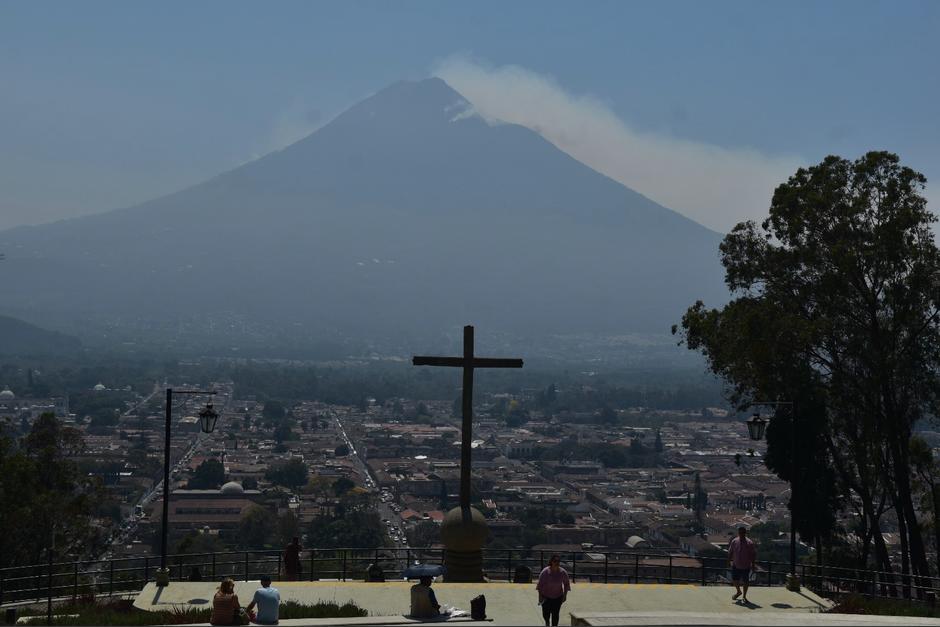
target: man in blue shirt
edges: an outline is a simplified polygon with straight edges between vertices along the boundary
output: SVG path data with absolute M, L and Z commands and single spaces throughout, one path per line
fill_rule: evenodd
M 271 587 L 271 578 L 267 575 L 261 575 L 260 582 L 262 587 L 257 589 L 254 594 L 252 601 L 247 607 L 247 611 L 249 615 L 256 605 L 258 606 L 257 616 L 253 619 L 257 624 L 272 625 L 277 624 L 278 620 L 280 596 L 279 591 L 275 588 Z

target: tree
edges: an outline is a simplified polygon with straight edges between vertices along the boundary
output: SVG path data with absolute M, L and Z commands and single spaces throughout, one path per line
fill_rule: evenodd
M 599 422 L 602 424 L 609 425 L 618 423 L 619 419 L 616 411 L 612 409 L 609 405 L 605 405 L 599 412 Z
M 428 520 L 424 520 L 419 522 L 410 530 L 407 533 L 409 545 L 413 547 L 429 547 L 440 542 L 440 527 L 437 523 Z
M 180 539 L 175 545 L 173 552 L 178 554 L 193 553 L 214 553 L 226 550 L 217 535 L 192 531 Z
M 347 444 L 341 444 L 336 446 L 334 450 L 334 455 L 337 457 L 344 457 L 350 455 L 350 450 Z
M 252 504 L 242 512 L 239 523 L 238 538 L 242 547 L 251 549 L 256 548 L 263 548 L 269 541 L 275 530 L 276 517 L 271 511 L 264 507 Z
M 657 454 L 661 454 L 664 450 L 664 447 L 661 435 L 661 431 L 657 429 L 654 445 L 654 449 Z
M 645 456 L 646 450 L 639 436 L 635 434 L 635 436 L 631 438 L 630 446 L 630 450 L 631 456 L 638 457 Z
M 332 483 L 332 490 L 337 497 L 340 497 L 344 495 L 355 487 L 355 483 L 346 477 L 341 477 Z
M 222 486 L 225 482 L 226 478 L 223 464 L 218 459 L 210 458 L 202 462 L 195 470 L 193 476 L 188 482 L 188 489 L 216 489 Z
M 262 415 L 265 421 L 270 424 L 275 424 L 285 416 L 286 410 L 281 402 L 274 400 L 267 400 L 263 406 Z
M 287 441 L 300 439 L 293 431 L 291 422 L 284 421 L 277 425 L 274 430 L 274 439 L 279 444 Z
M 940 259 L 930 226 L 935 218 L 927 209 L 923 175 L 900 165 L 897 155 L 873 151 L 853 162 L 832 155 L 816 166 L 799 170 L 774 192 L 769 216 L 759 227 L 751 221 L 737 225 L 721 244 L 722 261 L 734 299 L 720 310 L 708 310 L 700 301 L 687 311 L 681 323 L 688 348 L 704 353 L 712 370 L 731 384 L 731 397 L 742 409 L 751 400 L 783 399 L 796 402 L 795 411 L 778 411 L 767 429 L 767 465 L 794 486 L 791 507 L 803 537 L 826 540 L 833 532 L 840 493 L 850 493 L 859 505 L 865 525 L 862 559 L 867 559 L 868 547 L 873 541 L 881 570 L 891 570 L 890 559 L 883 545 L 880 520 L 886 501 L 894 508 L 901 540 L 901 572 L 929 575 L 925 546 L 913 499 L 910 442 L 914 423 L 937 407 L 939 393 L 935 374 L 940 366 L 939 293 Z M 790 444 L 793 431 L 800 435 L 796 450 Z
M 915 471 L 914 489 L 921 495 L 920 511 L 929 511 L 932 515 L 931 525 L 934 533 L 935 553 L 938 571 L 940 573 L 940 466 L 934 456 L 932 449 L 922 437 L 916 436 L 911 439 L 910 448 L 911 462 Z
M 354 547 L 359 548 L 377 548 L 383 546 L 386 540 L 385 529 L 378 514 L 374 511 L 361 509 L 345 509 L 333 517 L 322 516 L 314 519 L 307 529 L 308 543 L 312 546 L 319 548 Z
M 307 484 L 308 468 L 303 461 L 298 458 L 291 458 L 287 462 L 268 469 L 265 475 L 268 480 L 274 483 L 296 490 Z
M 45 413 L 35 421 L 19 448 L 0 423 L 0 493 L 3 503 L 3 513 L 0 517 L 0 567 L 40 563 L 54 533 L 55 545 L 63 550 L 93 543 L 97 532 L 92 524 L 93 517 L 105 500 L 104 491 L 99 480 L 81 472 L 73 457 L 83 451 L 84 443 L 79 431 L 63 425 L 52 413 Z

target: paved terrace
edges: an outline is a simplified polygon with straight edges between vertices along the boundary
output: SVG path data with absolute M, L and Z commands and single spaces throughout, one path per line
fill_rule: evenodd
M 751 604 L 743 605 L 731 601 L 732 588 L 720 586 L 704 587 L 689 585 L 575 583 L 562 612 L 562 624 L 603 625 L 628 624 L 679 625 L 750 625 L 856 624 L 859 617 L 818 614 L 830 606 L 830 602 L 805 589 L 798 594 L 781 587 L 757 587 L 750 590 Z M 382 583 L 317 581 L 313 582 L 275 582 L 283 601 L 292 600 L 303 603 L 352 601 L 369 612 L 370 617 L 362 619 L 344 619 L 343 624 L 379 625 L 408 623 L 402 616 L 409 611 L 409 582 L 397 581 Z M 499 625 L 532 625 L 541 623 L 541 614 L 533 584 L 491 583 L 435 583 L 434 588 L 440 604 L 469 611 L 469 600 L 482 592 L 487 598 L 487 617 Z M 169 609 L 175 606 L 208 607 L 218 584 L 213 582 L 173 582 L 162 590 L 149 582 L 137 597 L 134 605 L 142 610 Z M 236 582 L 236 591 L 243 604 L 247 604 L 259 583 L 255 582 Z M 318 621 L 306 619 L 282 621 L 282 625 L 337 624 L 337 619 Z M 940 625 L 940 620 L 931 620 L 923 624 Z M 887 617 L 874 617 L 884 625 Z M 913 624 L 906 617 L 900 624 Z

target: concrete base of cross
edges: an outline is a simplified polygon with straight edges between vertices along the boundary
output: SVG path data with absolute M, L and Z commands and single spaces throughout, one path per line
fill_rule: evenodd
M 791 573 L 786 576 L 785 586 L 787 590 L 794 592 L 800 592 L 801 588 L 801 583 L 799 577 L 795 574 Z
M 484 583 L 482 549 L 488 538 L 489 532 L 486 520 L 480 512 L 471 507 L 455 507 L 447 513 L 441 527 L 441 538 L 445 548 L 445 567 L 444 582 Z

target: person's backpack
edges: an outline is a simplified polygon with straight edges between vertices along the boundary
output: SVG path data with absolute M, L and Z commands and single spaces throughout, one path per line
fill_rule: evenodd
M 486 600 L 484 595 L 480 595 L 470 600 L 470 604 L 471 618 L 476 621 L 481 621 L 486 619 L 486 615 L 485 611 L 486 607 Z

